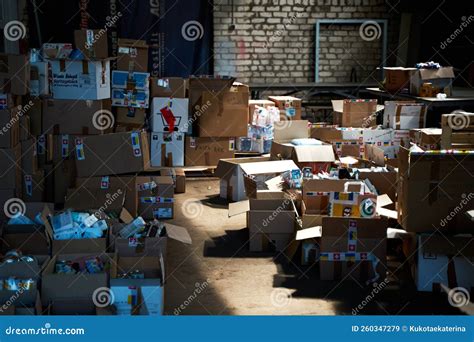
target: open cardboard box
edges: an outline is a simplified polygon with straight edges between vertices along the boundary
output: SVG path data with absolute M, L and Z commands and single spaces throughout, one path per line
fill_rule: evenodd
M 377 122 L 376 118 L 376 114 L 385 108 L 381 105 L 377 105 L 377 100 L 373 99 L 345 99 L 343 100 L 331 100 L 333 108 L 333 123 L 343 127 L 369 127 L 376 126 Z

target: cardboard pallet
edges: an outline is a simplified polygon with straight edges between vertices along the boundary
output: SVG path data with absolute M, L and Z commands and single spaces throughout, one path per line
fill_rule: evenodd
M 455 114 L 446 114 L 442 115 L 441 128 L 442 126 L 441 145 L 441 149 L 461 149 L 474 150 L 474 113 L 457 113 Z

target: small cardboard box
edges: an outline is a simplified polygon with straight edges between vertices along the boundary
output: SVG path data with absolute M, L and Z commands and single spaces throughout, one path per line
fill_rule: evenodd
M 117 69 L 131 72 L 135 71 L 140 72 L 146 72 L 148 69 L 148 46 L 144 40 L 139 40 L 118 38 L 118 48 Z
M 186 79 L 181 78 L 177 77 L 172 77 L 162 78 L 152 77 L 150 81 L 150 87 L 151 89 L 150 96 L 154 98 L 159 97 L 186 98 L 187 83 Z
M 77 176 L 82 177 L 100 176 L 131 173 L 144 171 L 149 168 L 150 163 L 149 159 L 150 153 L 148 138 L 147 133 L 143 131 L 131 131 L 133 132 L 117 133 L 84 137 L 75 139 Z
M 184 169 L 178 168 L 161 168 L 160 171 L 160 175 L 163 176 L 168 176 L 172 177 L 174 185 L 174 192 L 177 193 L 185 193 L 186 191 L 186 178 Z
M 201 114 L 198 119 L 199 137 L 224 137 L 247 136 L 247 131 L 249 91 L 248 86 L 238 83 L 234 83 L 230 90 L 219 94 L 208 91 L 202 93 L 202 104 L 206 104 L 207 108 Z
M 136 182 L 137 186 L 138 208 L 138 214 L 147 220 L 158 219 L 171 219 L 174 215 L 174 185 L 173 178 L 166 176 L 151 176 L 149 177 L 137 177 Z
M 21 145 L 19 144 L 14 147 L 7 149 L 0 149 L 0 189 L 16 189 L 21 192 L 22 181 L 21 178 Z
M 273 107 L 275 106 L 275 102 L 268 100 L 263 100 L 265 99 L 259 100 L 254 100 L 250 99 L 249 102 L 249 119 L 248 123 L 251 124 L 253 120 L 253 115 L 256 108 L 257 107 L 262 107 L 266 108 L 269 107 Z
M 0 110 L 0 148 L 11 148 L 15 146 L 19 143 L 20 139 L 20 120 L 23 115 L 20 107 L 8 107 Z
M 461 287 L 465 289 L 469 292 L 474 288 L 474 239 L 472 235 L 449 236 L 438 234 L 417 234 L 418 248 L 417 253 L 417 261 L 413 268 L 414 274 L 413 274 L 418 291 L 437 292 L 441 292 L 441 285 L 451 288 Z
M 320 263 L 320 275 L 322 280 L 339 280 L 348 277 L 356 279 L 359 281 L 376 281 L 380 279 L 384 280 L 387 269 L 386 262 L 386 232 L 388 221 L 384 218 L 353 218 L 331 217 L 323 217 L 322 222 L 322 229 Z
M 290 199 L 286 197 L 283 192 L 274 192 L 274 198 L 254 199 L 249 200 L 248 224 L 249 232 L 249 248 L 251 252 L 264 252 L 284 251 L 288 246 L 294 236 L 295 228 L 295 220 L 296 214 L 293 209 Z
M 346 99 L 344 100 L 332 100 L 333 112 L 333 123 L 342 127 L 364 127 L 364 128 L 376 126 L 376 113 L 384 108 L 377 105 L 377 100 L 373 99 Z
M 154 132 L 187 132 L 190 124 L 188 120 L 188 111 L 189 103 L 188 99 L 173 98 L 165 97 L 158 97 L 153 99 L 151 110 L 151 130 Z
M 224 159 L 233 158 L 235 151 L 235 138 L 221 137 L 187 137 L 185 139 L 185 166 L 217 166 L 219 160 Z
M 0 92 L 23 96 L 28 94 L 30 90 L 30 67 L 29 56 L 25 55 L 0 54 Z
M 110 112 L 110 101 L 61 100 L 45 99 L 43 102 L 43 134 L 53 134 L 57 135 L 61 134 L 84 135 L 94 135 L 111 132 L 113 128 L 113 118 Z M 96 115 L 103 114 L 104 123 L 101 122 L 101 118 Z
M 419 96 L 421 87 L 424 83 L 432 83 L 433 87 L 437 89 L 441 92 L 445 93 L 449 96 L 451 96 L 452 90 L 452 83 L 455 76 L 454 73 L 453 67 L 442 67 L 438 69 L 417 69 L 411 72 L 410 83 L 410 92 L 411 94 Z
M 81 29 L 83 30 L 74 30 L 74 41 L 76 48 L 80 50 L 85 57 L 89 59 L 106 59 L 109 57 L 108 52 L 107 34 L 104 34 L 99 30 Z
M 291 96 L 269 96 L 269 100 L 275 103 L 275 104 L 280 110 L 280 115 L 283 121 L 292 120 L 302 120 L 302 100 Z
M 392 93 L 408 93 L 410 88 L 410 78 L 411 72 L 417 70 L 416 68 L 394 67 L 384 67 L 385 74 L 385 78 L 383 87 L 387 92 Z
M 151 162 L 151 166 L 157 167 L 164 166 L 184 166 L 184 140 L 185 136 L 184 133 L 180 133 L 176 132 L 172 133 L 156 132 L 152 132 L 150 144 L 151 153 L 150 158 Z
M 100 100 L 110 98 L 111 93 L 110 82 L 110 60 L 106 59 L 100 60 L 80 60 L 58 59 L 52 59 L 47 61 L 50 63 L 52 72 L 52 81 L 51 88 L 54 99 L 83 100 Z

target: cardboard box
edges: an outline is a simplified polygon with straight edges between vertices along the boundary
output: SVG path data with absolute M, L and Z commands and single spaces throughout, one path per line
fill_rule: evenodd
M 390 93 L 408 93 L 410 88 L 410 77 L 412 72 L 418 69 L 415 68 L 394 67 L 384 67 L 385 76 L 383 88 Z
M 440 147 L 441 141 L 442 129 L 438 128 L 422 128 L 418 129 L 414 129 L 410 130 L 410 140 L 420 147 L 426 150 L 441 150 L 441 145 Z
M 417 237 L 418 246 L 417 255 L 417 262 L 414 269 L 414 278 L 418 291 L 431 292 L 441 292 L 441 285 L 451 288 L 461 287 L 465 289 L 469 292 L 474 286 L 474 275 L 473 271 L 474 253 L 474 240 L 472 235 L 451 236 L 447 236 L 439 234 L 419 234 Z
M 75 142 L 76 150 L 76 165 L 78 177 L 83 177 L 100 176 L 140 172 L 149 168 L 150 162 L 149 158 L 150 152 L 147 133 L 143 131 L 132 131 L 134 132 L 117 133 L 93 136 L 88 136 L 81 138 L 77 138 Z
M 268 100 L 260 99 L 262 100 L 254 100 L 250 99 L 249 102 L 249 119 L 248 123 L 251 124 L 252 124 L 253 119 L 253 115 L 255 110 L 257 106 L 266 108 L 269 107 L 273 107 L 275 106 L 275 102 Z
M 142 128 L 145 126 L 145 122 L 146 114 L 145 109 L 141 108 L 127 107 L 117 107 L 117 123 L 130 127 Z
M 60 100 L 45 99 L 43 102 L 43 134 L 53 133 L 57 135 L 62 134 L 85 135 L 93 135 L 111 132 L 113 128 L 113 119 L 110 110 L 110 103 L 106 101 Z M 103 125 L 98 119 L 96 113 L 103 113 L 104 117 L 108 115 L 107 112 L 110 113 L 108 120 Z
M 64 254 L 53 256 L 43 271 L 41 291 L 42 297 L 42 305 L 46 306 L 57 301 L 65 300 L 84 301 L 89 304 L 93 304 L 93 294 L 98 288 L 107 287 L 108 283 L 108 273 L 107 268 L 102 272 L 94 274 L 59 274 L 55 272 L 55 266 L 58 261 L 63 260 L 65 261 L 97 257 L 103 261 L 109 268 L 113 263 L 113 256 L 105 254 L 98 255 L 92 254 Z
M 71 43 L 44 43 L 42 46 L 42 51 L 44 58 L 49 59 L 64 59 L 68 58 L 71 54 L 73 50 L 73 47 Z
M 152 132 L 150 145 L 151 153 L 150 158 L 151 162 L 151 166 L 157 167 L 162 166 L 184 166 L 184 133 L 180 133 L 174 132 L 175 133 Z
M 67 191 L 70 188 L 74 187 L 77 174 L 75 160 L 71 159 L 66 159 L 59 162 L 56 162 L 54 166 L 53 176 L 54 178 L 54 202 L 58 204 L 64 204 L 66 199 Z
M 43 134 L 45 135 L 40 135 L 36 137 L 37 154 L 38 164 L 39 168 L 43 168 L 50 163 L 53 159 L 53 136 L 49 134 Z
M 54 99 L 78 100 L 100 100 L 110 98 L 110 60 L 106 59 L 100 60 L 80 60 L 58 59 L 52 59 L 47 61 L 51 64 L 52 78 L 51 88 Z
M 13 108 L 9 107 L 5 109 L 0 109 L 0 148 L 11 148 L 15 146 L 19 143 L 20 139 L 20 121 L 23 114 L 19 106 Z
M 109 57 L 108 52 L 107 34 L 103 34 L 102 30 L 97 30 L 84 29 L 80 30 L 74 30 L 74 39 L 75 47 L 81 51 L 85 58 L 92 59 L 106 59 Z
M 177 193 L 185 193 L 186 191 L 186 178 L 184 169 L 178 168 L 163 168 L 161 169 L 160 170 L 160 175 L 163 176 L 168 176 L 172 178 L 173 179 L 174 187 L 174 192 Z
M 470 173 L 474 168 L 474 154 L 467 152 L 444 153 L 440 151 L 427 152 L 410 152 L 405 147 L 400 147 L 399 162 L 398 201 L 398 221 L 407 232 L 431 232 L 437 230 L 441 232 L 458 233 L 472 233 L 473 226 L 465 212 L 474 209 L 474 201 L 470 201 L 474 196 L 474 180 Z
M 35 173 L 27 174 L 23 174 L 22 199 L 26 202 L 43 202 L 45 199 L 45 171 L 42 169 L 38 169 Z
M 410 92 L 411 94 L 419 96 L 421 87 L 424 83 L 431 83 L 435 89 L 439 92 L 445 93 L 450 97 L 452 93 L 452 83 L 455 76 L 454 73 L 453 67 L 442 67 L 438 69 L 417 69 L 411 72 L 410 83 Z
M 219 137 L 191 137 L 187 136 L 185 139 L 185 166 L 217 166 L 220 159 L 234 158 L 235 148 L 235 138 Z
M 0 92 L 5 93 L 9 93 L 15 95 L 26 95 L 29 93 L 30 83 L 30 67 L 29 56 L 23 55 L 0 54 Z
M 214 174 L 215 176 L 220 178 L 220 197 L 234 201 L 240 201 L 246 199 L 248 194 L 246 194 L 244 183 L 244 175 L 253 176 L 260 190 L 265 190 L 265 181 L 280 175 L 286 171 L 297 170 L 298 166 L 291 160 L 285 160 L 269 161 L 269 158 L 261 157 L 263 158 L 247 158 L 225 159 L 220 160 Z
M 154 132 L 187 132 L 190 123 L 188 120 L 188 111 L 189 103 L 188 99 L 184 99 L 163 97 L 153 98 L 150 117 L 151 123 L 151 130 Z
M 148 177 L 137 177 L 136 181 L 138 202 L 138 215 L 147 220 L 160 219 L 171 219 L 174 215 L 174 185 L 173 178 L 166 176 L 150 176 Z
M 249 100 L 249 86 L 238 83 L 234 83 L 230 90 L 218 94 L 208 91 L 202 93 L 202 104 L 209 104 L 199 117 L 198 121 L 199 133 L 199 137 L 224 137 L 247 136 L 247 124 Z
M 50 95 L 50 93 L 48 63 L 46 62 L 37 61 L 32 63 L 31 62 L 30 91 L 31 96 L 43 96 Z
M 332 100 L 333 112 L 333 123 L 342 127 L 363 127 L 365 128 L 375 126 L 377 126 L 376 113 L 384 108 L 377 105 L 377 100 L 373 99 L 346 99 L 344 100 Z
M 13 148 L 7 149 L 0 149 L 0 189 L 16 189 L 20 191 L 22 183 L 21 176 L 21 171 L 20 167 L 21 163 L 21 147 L 19 144 Z
M 280 110 L 280 114 L 284 121 L 291 120 L 302 120 L 302 100 L 291 96 L 269 96 L 269 100 L 275 103 L 275 104 Z
M 32 138 L 30 126 L 31 126 L 30 121 L 30 119 L 28 115 L 22 115 L 20 119 L 19 130 L 20 130 L 19 134 L 20 138 L 20 141 L 24 141 L 29 139 Z
M 108 188 L 104 189 L 98 187 L 94 188 L 90 187 L 91 188 L 80 187 L 72 189 L 68 189 L 64 207 L 74 211 L 85 212 L 92 210 L 100 211 L 119 215 L 124 205 L 125 197 L 125 190 L 119 185 L 115 187 L 108 186 Z M 104 183 L 109 181 L 104 180 Z
M 112 101 L 112 106 L 121 107 L 125 107 L 130 108 L 128 107 L 139 108 L 149 108 L 149 90 L 138 90 L 116 89 L 112 89 L 112 93 L 111 97 Z
M 275 198 L 271 199 L 249 199 L 250 209 L 248 213 L 249 243 L 249 248 L 251 252 L 267 252 L 284 251 L 288 246 L 294 236 L 295 228 L 295 220 L 296 214 L 294 211 L 290 200 L 286 198 L 284 192 L 274 193 Z
M 361 282 L 372 282 L 381 279 L 385 279 L 387 269 L 386 262 L 386 239 L 387 219 L 383 218 L 355 218 L 323 217 L 322 222 L 322 229 L 320 263 L 320 276 L 322 280 L 338 280 L 348 278 L 356 279 Z
M 200 108 L 203 103 L 206 103 L 202 99 L 202 92 L 213 92 L 217 96 L 226 92 L 230 89 L 235 80 L 235 78 L 227 76 L 221 77 L 189 77 L 189 113 L 193 113 Z
M 150 84 L 150 96 L 154 98 L 159 97 L 186 98 L 187 85 L 187 81 L 185 79 L 177 77 L 169 77 L 163 78 L 151 77 Z
M 30 125 L 30 131 L 31 135 L 36 136 L 41 135 L 43 131 L 42 124 L 43 119 L 43 115 L 42 100 L 38 98 L 24 97 L 25 101 L 23 103 L 23 109 L 29 117 Z
M 306 179 L 303 181 L 302 194 L 302 199 L 305 205 L 305 214 L 310 215 L 326 215 L 330 212 L 328 210 L 329 202 L 329 196 L 331 192 L 340 192 L 344 191 L 344 185 L 347 180 L 331 179 Z
M 21 142 L 21 166 L 23 174 L 31 174 L 35 173 L 38 169 L 37 151 L 36 140 L 34 139 L 29 139 Z
M 142 72 L 146 72 L 148 69 L 148 46 L 144 40 L 139 40 L 118 38 L 118 48 L 117 69 L 121 70 Z
M 426 113 L 427 109 L 425 105 L 418 103 L 410 103 L 390 102 L 385 109 L 384 114 L 384 124 L 391 128 L 399 130 L 407 130 L 417 128 L 422 128 L 425 126 L 426 118 Z

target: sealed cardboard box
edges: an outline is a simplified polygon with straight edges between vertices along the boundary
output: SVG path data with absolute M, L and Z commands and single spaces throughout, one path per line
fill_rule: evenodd
M 112 131 L 114 118 L 110 112 L 110 103 L 106 101 L 60 100 L 45 99 L 43 102 L 43 133 L 57 134 L 92 135 L 106 133 Z M 98 115 L 103 113 L 104 122 Z
M 215 96 L 222 94 L 228 91 L 234 82 L 236 78 L 225 76 L 221 77 L 189 77 L 189 113 L 193 113 L 201 107 L 206 102 L 202 101 L 202 92 L 211 92 L 215 94 Z
M 474 154 L 470 151 L 447 152 L 439 151 L 428 151 L 412 152 L 401 146 L 399 157 L 398 202 L 398 221 L 407 232 L 431 232 L 437 230 L 441 232 L 458 233 L 472 233 L 473 226 L 466 213 L 474 208 L 474 179 L 470 173 L 474 168 Z
M 30 67 L 29 56 L 23 55 L 4 54 L 0 54 L 0 91 L 3 93 L 8 93 L 16 95 L 26 95 L 29 93 L 30 83 Z
M 76 48 L 80 50 L 85 57 L 91 59 L 105 59 L 109 58 L 108 53 L 107 34 L 103 34 L 100 30 L 96 30 L 85 29 L 81 30 L 74 30 L 74 41 Z
M 0 149 L 0 175 L 2 175 L 0 178 L 0 189 L 16 189 L 20 190 L 22 185 L 21 174 L 21 170 L 19 166 L 21 165 L 21 145 L 19 144 L 13 148 L 7 149 Z
M 58 59 L 52 59 L 48 61 L 50 63 L 52 72 L 52 79 L 51 88 L 54 99 L 77 100 L 100 100 L 110 98 L 111 93 L 110 82 L 110 60 L 106 59 L 100 60 L 80 60 Z
M 392 125 L 395 121 L 394 117 L 396 113 L 397 105 L 411 104 L 415 104 L 417 103 L 413 100 L 408 100 L 402 101 L 399 100 L 395 101 L 385 101 L 384 104 L 383 122 L 382 120 L 383 127 L 388 128 L 393 128 Z
M 219 137 L 189 137 L 187 136 L 185 140 L 185 166 L 217 166 L 220 159 L 234 158 L 235 148 L 235 138 Z
M 117 123 L 129 127 L 135 127 L 140 128 L 144 127 L 146 114 L 145 109 L 141 108 L 129 107 L 117 107 Z
M 438 69 L 417 69 L 411 72 L 410 83 L 410 93 L 414 95 L 420 96 L 420 91 L 422 87 L 423 83 L 431 83 L 436 92 L 446 93 L 449 96 L 451 96 L 452 90 L 452 83 L 455 76 L 454 73 L 453 67 L 442 67 Z
M 163 168 L 161 169 L 160 170 L 160 175 L 163 176 L 168 176 L 172 178 L 173 179 L 174 187 L 174 192 L 177 193 L 185 193 L 186 191 L 186 178 L 184 169 L 180 168 Z
M 363 127 L 365 128 L 375 126 L 377 125 L 376 113 L 384 108 L 377 105 L 377 100 L 373 99 L 346 99 L 344 100 L 332 100 L 333 112 L 333 123 L 343 127 Z
M 11 148 L 15 146 L 19 143 L 20 139 L 20 121 L 23 114 L 20 107 L 7 107 L 0 110 L 0 148 Z
M 150 96 L 154 98 L 155 97 L 163 97 L 182 98 L 186 98 L 187 83 L 185 79 L 177 77 L 172 77 L 162 78 L 152 77 L 150 81 Z
M 387 92 L 394 93 L 408 93 L 410 88 L 410 79 L 411 73 L 417 69 L 415 68 L 395 67 L 384 67 L 385 74 L 385 78 L 383 87 Z
M 410 130 L 410 140 L 422 148 L 426 150 L 437 150 L 441 149 L 440 145 L 441 143 L 442 129 L 438 128 L 422 128 L 418 129 L 414 129 Z
M 353 218 L 323 217 L 322 222 L 322 233 L 320 249 L 320 275 L 322 280 L 338 280 L 350 277 L 362 282 L 372 282 L 381 279 L 385 279 L 387 269 L 386 262 L 386 232 L 388 221 L 384 218 Z
M 153 98 L 151 110 L 151 128 L 153 132 L 187 132 L 189 124 L 188 117 L 188 99 L 161 97 Z
M 149 177 L 137 177 L 138 214 L 147 220 L 158 219 L 169 219 L 173 218 L 174 212 L 174 183 L 172 178 L 168 176 L 151 176 Z
M 140 172 L 148 168 L 150 164 L 149 160 L 150 154 L 148 138 L 147 133 L 143 131 L 133 131 L 131 132 L 107 134 L 94 136 L 87 136 L 75 139 L 76 158 L 77 176 L 81 177 L 100 176 Z
M 396 102 L 387 108 L 385 108 L 384 117 L 384 122 L 386 119 L 388 127 L 399 130 L 407 130 L 417 128 L 422 128 L 425 126 L 426 116 L 426 111 L 427 109 L 425 105 L 418 103 L 396 103 Z
M 117 69 L 121 70 L 142 72 L 146 72 L 148 69 L 148 46 L 144 40 L 139 40 L 118 38 L 118 48 Z
M 280 113 L 283 121 L 292 120 L 301 120 L 302 116 L 302 103 L 301 99 L 290 96 L 269 96 L 269 100 L 275 103 L 275 105 L 280 109 Z
M 150 158 L 151 162 L 151 166 L 184 166 L 184 133 L 180 133 L 176 132 L 172 133 L 156 132 L 152 132 L 150 145 L 151 153 Z
M 238 83 L 234 83 L 230 90 L 218 94 L 208 91 L 202 93 L 202 104 L 208 104 L 206 109 L 200 115 L 198 120 L 199 134 L 200 137 L 224 137 L 247 136 L 247 131 L 249 91 L 248 86 Z

